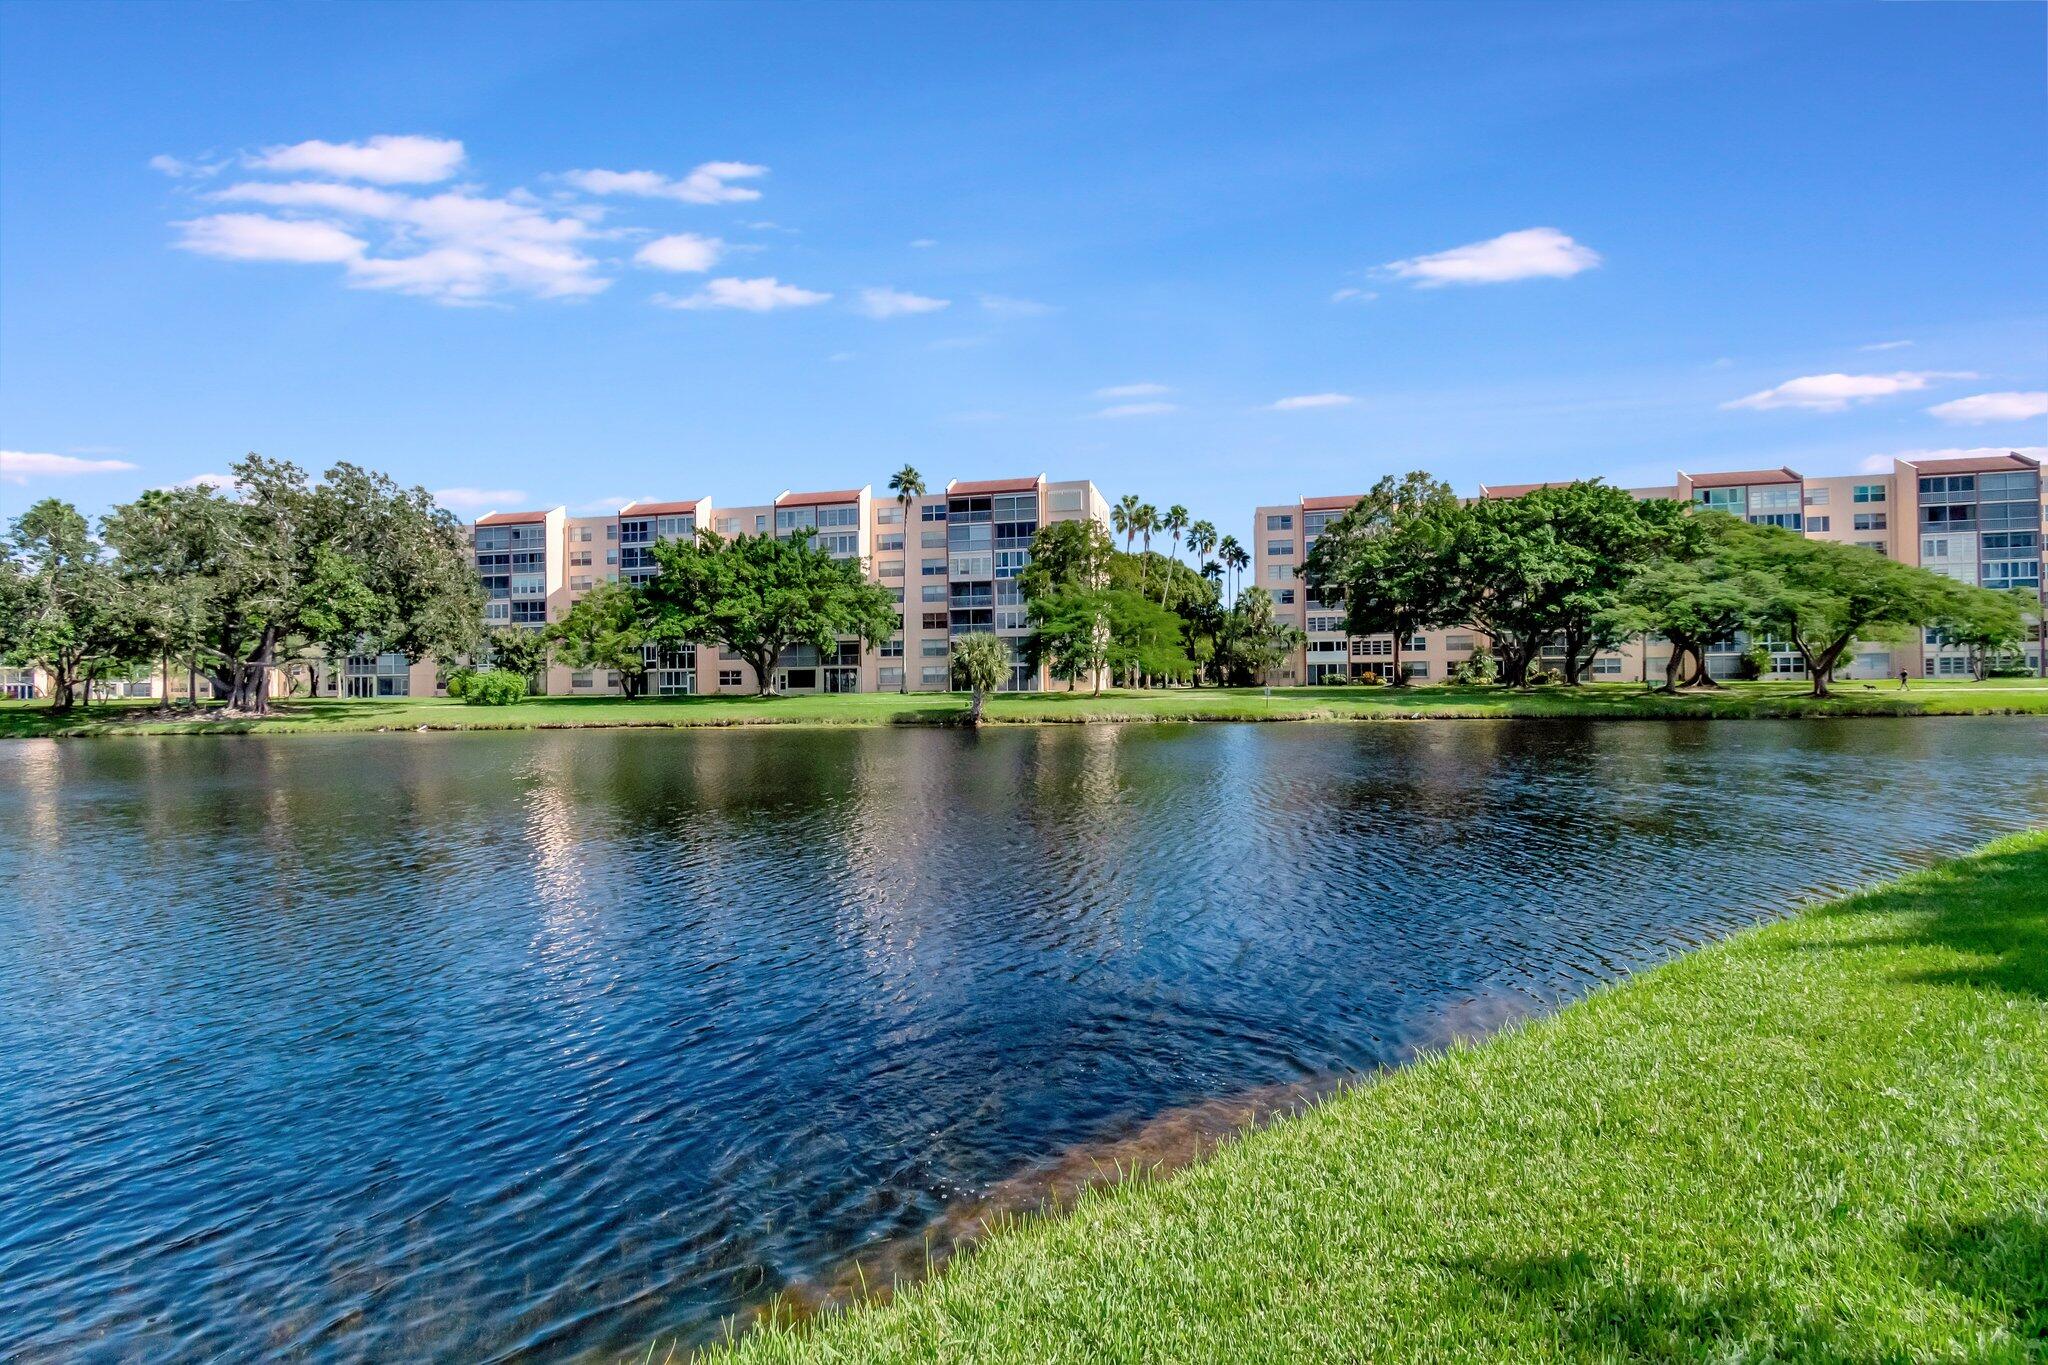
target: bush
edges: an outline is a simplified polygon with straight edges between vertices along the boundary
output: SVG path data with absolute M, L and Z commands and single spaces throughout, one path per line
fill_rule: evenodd
M 1558 684 L 1562 678 L 1561 671 L 1533 664 L 1528 671 L 1528 683 L 1532 686 L 1544 686 Z
M 527 694 L 527 683 L 525 678 L 509 670 L 493 669 L 475 675 L 466 681 L 461 695 L 465 704 L 498 706 L 511 705 L 523 699 Z
M 1378 687 L 1386 685 L 1386 681 L 1381 675 L 1371 672 L 1366 672 L 1359 675 L 1356 680 L 1357 685 L 1368 687 Z
M 1476 649 L 1464 660 L 1454 665 L 1449 672 L 1451 681 L 1464 685 L 1481 685 L 1493 683 L 1497 672 L 1494 658 L 1486 648 L 1482 647 Z
M 444 690 L 450 698 L 460 699 L 465 697 L 467 689 L 479 675 L 475 668 L 461 667 L 449 673 L 445 679 Z
M 1754 680 L 1769 676 L 1772 668 L 1772 657 L 1770 651 L 1761 645 L 1753 645 L 1739 657 L 1737 671 L 1739 678 L 1746 680 Z

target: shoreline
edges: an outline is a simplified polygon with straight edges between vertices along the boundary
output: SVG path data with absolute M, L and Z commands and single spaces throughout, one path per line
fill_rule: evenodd
M 2038 1259 L 2048 1158 L 2039 1117 L 2048 1104 L 2048 829 L 2008 837 L 1839 899 L 1804 905 L 1467 1046 L 1458 1044 L 1291 1108 L 1284 1100 L 1172 1173 L 1089 1185 L 1053 1214 L 1009 1210 L 929 1279 L 864 1287 L 871 1297 L 784 1296 L 696 1358 L 730 1361 L 953 1358 L 970 1341 L 979 1359 L 1251 1359 L 1292 1341 L 1337 1358 L 1563 1359 L 1614 1354 L 1808 1354 L 1838 1358 L 1923 1357 L 1971 1347 L 1989 1359 L 2022 1359 L 2048 1328 L 2048 1267 Z
M 1967 715 L 2048 715 L 2048 681 L 2002 678 L 1986 682 L 1931 682 L 1900 691 L 1889 684 L 1841 683 L 1828 699 L 1810 698 L 1798 684 L 1736 683 L 1721 691 L 1670 696 L 1632 684 L 1606 683 L 1528 691 L 1437 685 L 1390 688 L 1212 689 L 1010 694 L 990 698 L 985 726 L 1193 723 L 1392 722 L 1415 720 L 1694 720 L 1892 718 Z M 474 707 L 444 698 L 282 701 L 271 716 L 225 719 L 158 714 L 145 702 L 97 703 L 65 715 L 52 714 L 42 702 L 0 703 L 0 739 L 249 734 L 266 735 L 597 729 L 722 729 L 758 726 L 963 728 L 969 700 L 958 692 L 761 698 L 710 696 L 674 698 L 538 697 L 504 707 Z

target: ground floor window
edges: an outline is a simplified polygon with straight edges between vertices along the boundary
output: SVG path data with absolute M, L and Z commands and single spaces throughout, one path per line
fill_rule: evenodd
M 1618 657 L 1598 657 L 1593 662 L 1591 671 L 1594 676 L 1619 676 L 1623 671 L 1623 661 Z
M 738 687 L 743 685 L 743 675 L 741 670 L 735 669 L 720 669 L 718 675 L 721 688 Z

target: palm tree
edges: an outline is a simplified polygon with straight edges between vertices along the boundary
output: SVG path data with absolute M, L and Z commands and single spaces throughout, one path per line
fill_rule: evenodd
M 1233 601 L 1242 585 L 1242 573 L 1252 565 L 1252 555 L 1239 545 L 1232 548 L 1230 562 L 1237 575 L 1237 585 L 1233 590 Z
M 1139 497 L 1134 494 L 1126 494 L 1111 508 L 1111 520 L 1114 531 L 1126 536 L 1126 554 L 1130 553 L 1132 541 L 1138 530 L 1137 524 L 1142 505 Z
M 1231 584 L 1231 597 L 1235 599 L 1237 588 L 1237 572 L 1250 563 L 1250 559 L 1234 535 L 1225 534 L 1220 540 L 1217 547 L 1219 560 L 1232 573 Z
M 1159 522 L 1160 529 L 1171 534 L 1173 546 L 1172 558 L 1178 562 L 1178 549 L 1183 533 L 1189 525 L 1189 514 L 1184 505 L 1174 504 L 1164 513 Z M 1162 608 L 1167 606 L 1172 579 L 1169 572 L 1163 576 L 1162 595 Z
M 907 464 L 889 479 L 888 487 L 894 494 L 903 514 L 902 523 L 906 546 L 909 526 L 909 513 L 916 499 L 926 494 L 926 485 L 920 473 L 912 466 Z M 908 694 L 908 662 L 906 657 L 901 673 L 900 692 Z
M 1191 551 L 1196 553 L 1199 567 L 1216 548 L 1218 542 L 1217 531 L 1213 523 L 1205 519 L 1193 522 L 1188 528 L 1187 539 Z

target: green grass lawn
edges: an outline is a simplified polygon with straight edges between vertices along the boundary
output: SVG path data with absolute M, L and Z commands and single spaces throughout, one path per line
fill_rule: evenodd
M 1550 1018 L 1401 1069 L 1244 1137 L 1176 1176 L 1097 1188 L 1069 1214 L 1011 1225 L 894 1302 L 753 1330 L 729 1354 L 734 1361 L 1050 1361 L 2041 1360 L 2048 1351 L 2048 832 L 2015 837 L 1908 879 L 1746 933 L 1596 994 Z
M 1837 697 L 1815 703 L 1798 683 L 1737 683 L 1722 692 L 1665 697 L 1633 684 L 1614 683 L 1518 692 L 1495 688 L 1450 686 L 1301 688 L 1187 689 L 997 695 L 987 716 L 994 723 L 1117 721 L 1567 717 L 1719 717 L 1958 714 L 2019 712 L 2048 714 L 2048 684 L 2030 678 L 1987 682 L 1918 682 L 1904 691 L 1889 683 L 1839 683 Z M 318 733 L 404 729 L 477 729 L 641 725 L 680 727 L 749 724 L 947 724 L 963 720 L 968 700 L 963 694 L 881 694 L 839 696 L 650 698 L 632 701 L 608 697 L 541 697 L 506 707 L 474 707 L 444 699 L 283 701 L 269 720 L 161 719 L 148 703 L 125 702 L 91 706 L 66 717 L 52 716 L 42 702 L 0 702 L 0 737 L 134 733 Z

